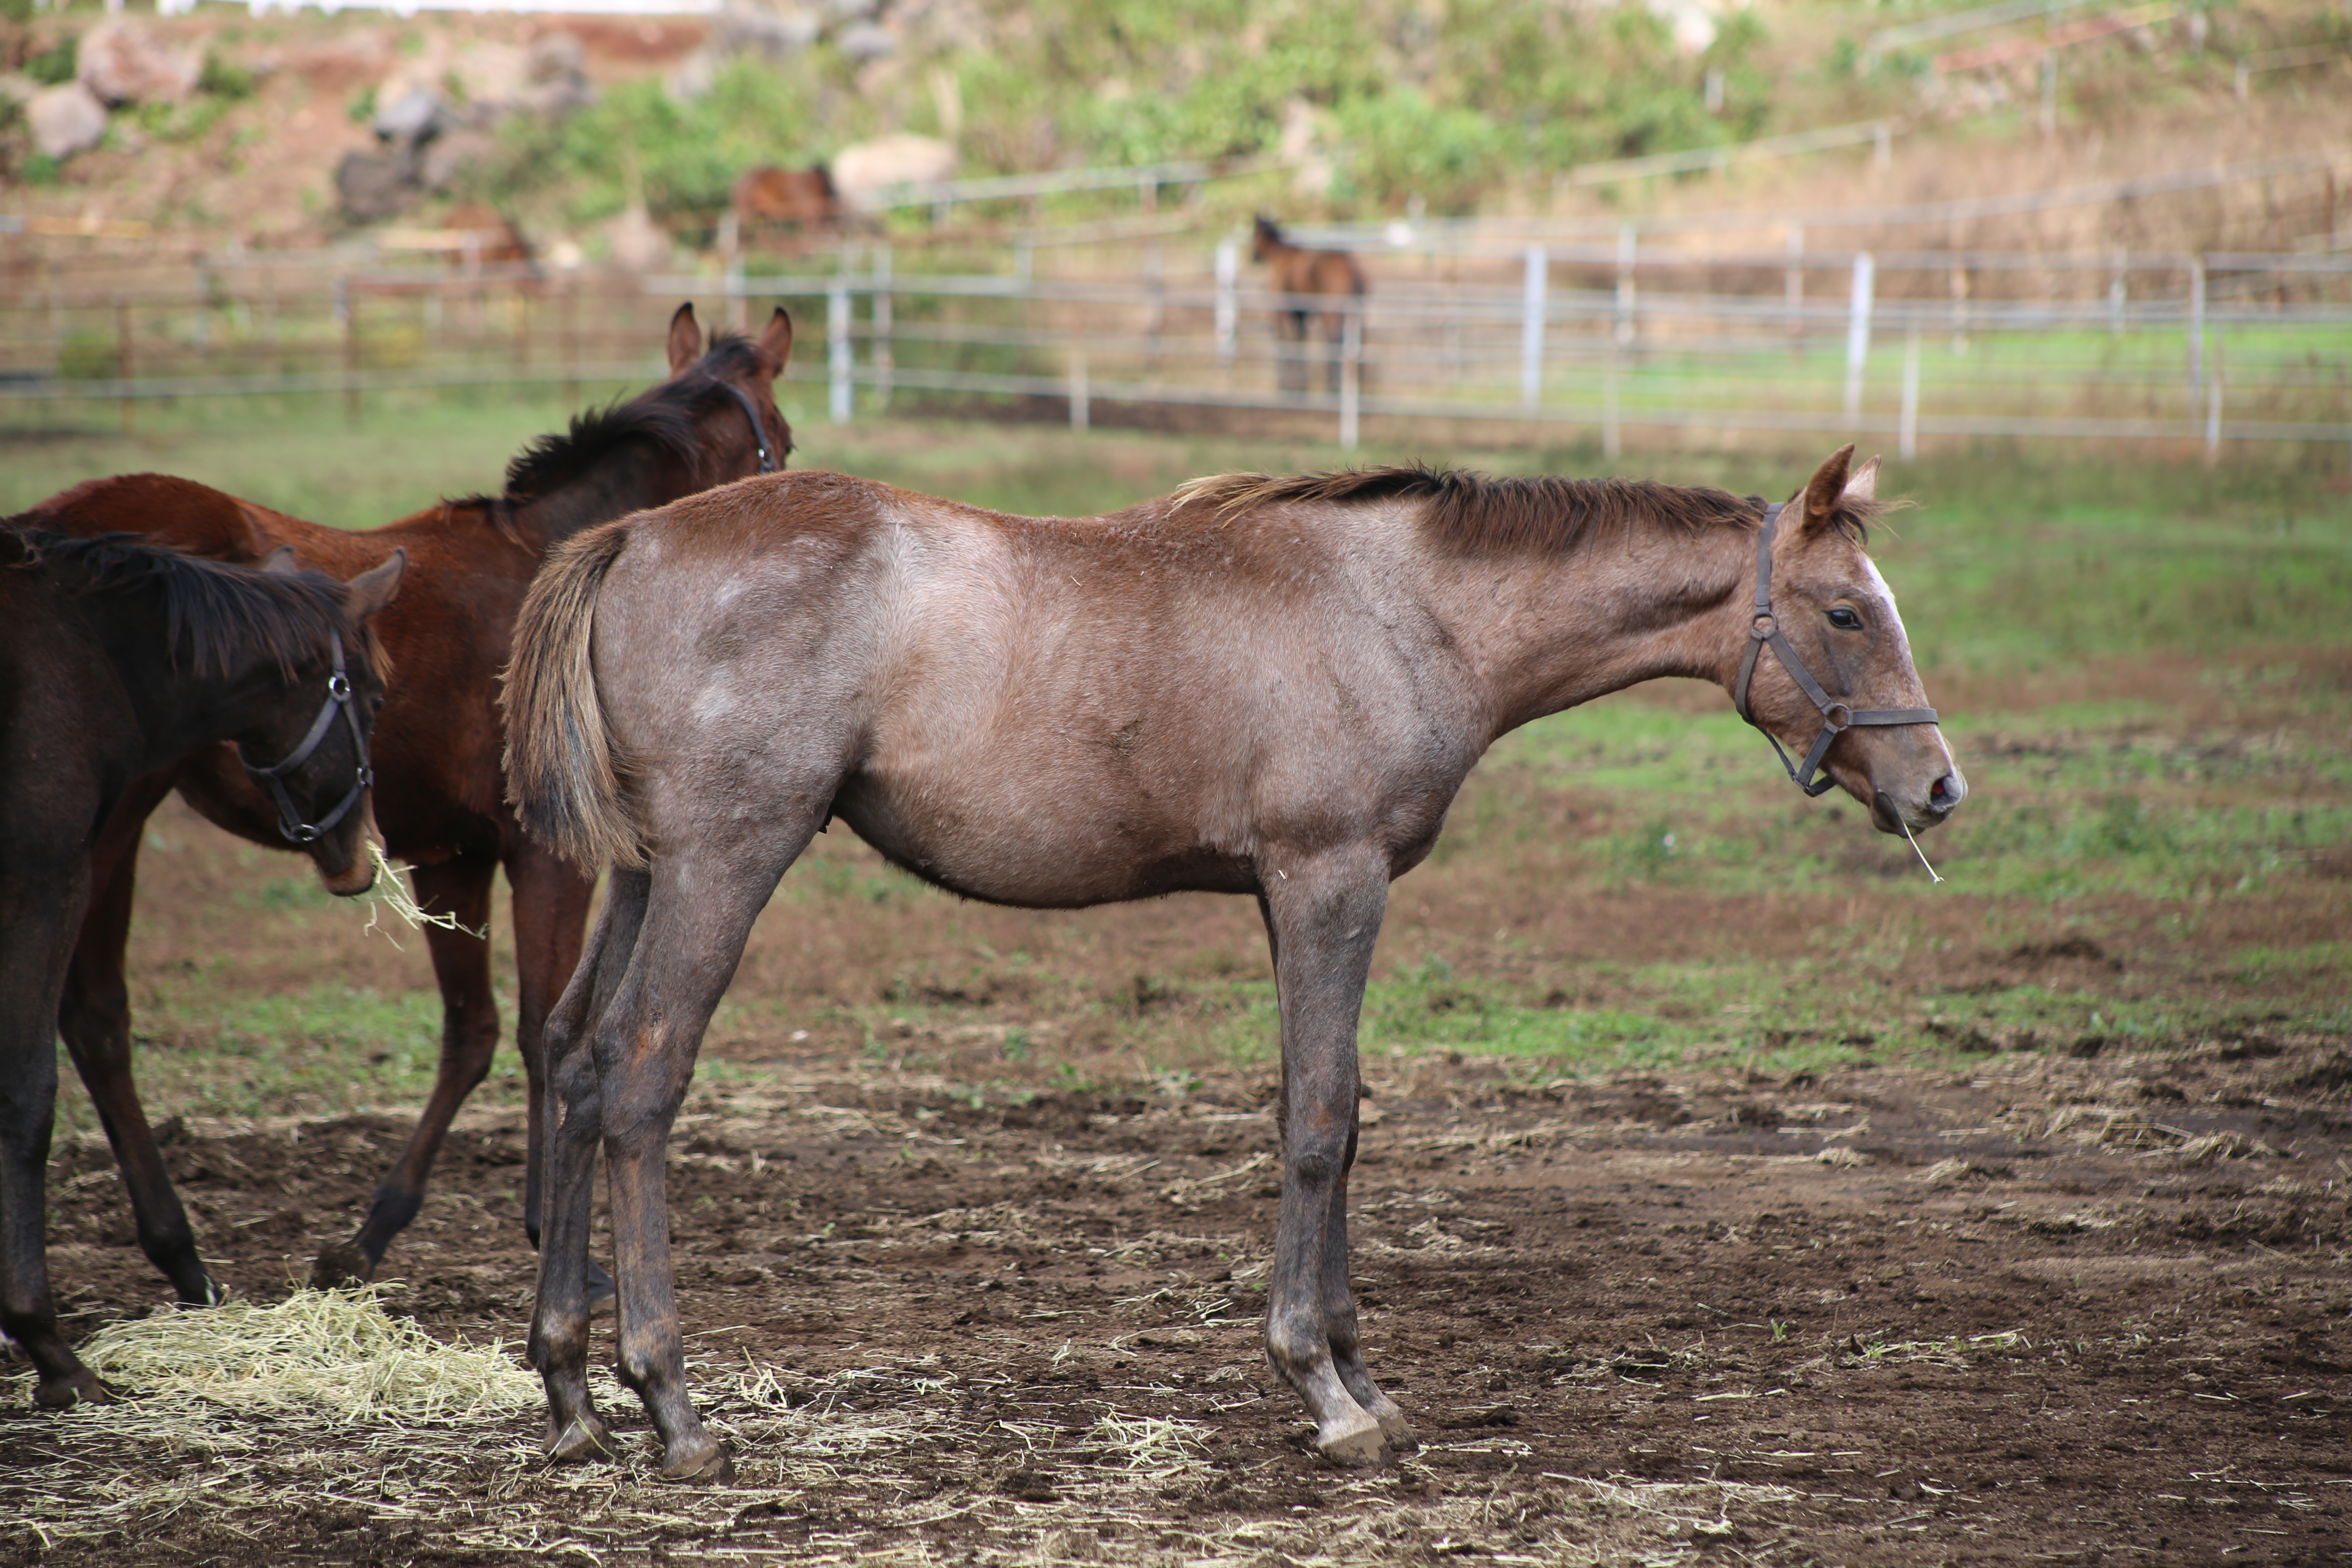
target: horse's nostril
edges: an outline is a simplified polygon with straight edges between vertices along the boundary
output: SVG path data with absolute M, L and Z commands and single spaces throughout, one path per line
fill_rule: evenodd
M 1940 812 L 1949 812 L 1958 805 L 1966 791 L 1956 774 L 1948 774 L 1935 781 L 1928 793 L 1928 804 L 1931 809 Z

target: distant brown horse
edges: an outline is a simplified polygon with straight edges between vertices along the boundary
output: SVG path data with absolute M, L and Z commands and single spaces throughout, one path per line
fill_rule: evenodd
M 1305 348 L 1310 338 L 1310 318 L 1320 314 L 1323 339 L 1328 351 L 1329 388 L 1339 391 L 1347 309 L 1319 303 L 1335 299 L 1350 304 L 1365 296 L 1367 286 L 1363 271 L 1351 253 L 1328 249 L 1311 249 L 1288 243 L 1273 220 L 1262 215 L 1255 217 L 1252 248 L 1253 260 L 1269 264 L 1271 288 L 1281 297 L 1275 312 L 1278 336 L 1287 347 L 1280 368 L 1283 390 L 1306 390 Z
M 820 163 L 802 171 L 763 166 L 749 170 L 736 180 L 730 198 L 740 233 L 746 233 L 761 225 L 789 225 L 810 229 L 830 226 L 841 218 L 844 209 L 827 167 Z
M 1832 455 L 1783 508 L 1714 491 L 1610 480 L 1502 479 L 1404 468 L 1288 479 L 1231 475 L 1096 520 L 1013 518 L 824 471 L 733 485 L 579 535 L 555 550 L 524 602 L 505 690 L 512 796 L 526 828 L 584 867 L 612 867 L 607 898 L 579 968 L 549 1021 L 548 1198 L 530 1353 L 550 1394 L 551 1454 L 572 1459 L 615 1451 L 588 1392 L 588 1237 L 594 1164 L 605 1158 L 619 1289 L 618 1370 L 658 1427 L 667 1478 L 717 1479 L 731 1461 L 697 1416 L 686 1383 L 664 1180 L 666 1143 L 705 1031 L 762 904 L 820 826 L 836 816 L 897 865 L 966 898 L 1062 909 L 1198 889 L 1255 897 L 1272 944 L 1281 1026 L 1280 1190 L 1266 1349 L 1316 1419 L 1320 1450 L 1339 1464 L 1371 1464 L 1412 1446 L 1408 1421 L 1364 1366 L 1349 1275 L 1345 1195 L 1358 1136 L 1357 1019 L 1390 883 L 1429 854 L 1462 780 L 1496 738 L 1534 719 L 1657 676 L 1715 679 L 1769 735 L 1801 745 L 1890 833 L 1942 822 L 1966 793 L 1922 694 L 1893 597 L 1862 548 L 1876 465 L 1849 473 L 1850 447 Z
M 533 249 L 515 223 L 485 203 L 467 203 L 452 209 L 444 221 L 443 229 L 467 235 L 467 244 L 449 255 L 450 266 L 462 268 L 488 267 L 513 267 L 531 261 Z
M 309 855 L 328 890 L 349 897 L 368 890 L 375 872 L 364 847 L 371 731 L 384 689 L 372 622 L 399 585 L 404 564 L 398 552 L 347 584 L 276 558 L 261 572 L 110 537 L 91 540 L 0 522 L 0 1331 L 25 1348 L 37 1367 L 36 1405 L 53 1409 L 110 1395 L 62 1340 L 47 1268 L 45 1183 L 57 1084 L 56 1025 L 69 961 L 93 889 L 93 861 L 141 779 L 198 752 L 226 751 L 238 771 L 267 781 L 271 837 Z M 109 1101 L 99 1100 L 110 1134 L 117 1131 Z M 147 806 L 131 799 L 127 810 L 142 822 Z
M 425 932 L 445 1006 L 436 1083 L 408 1146 L 383 1178 L 359 1233 L 320 1253 L 314 1277 L 322 1285 L 372 1277 L 392 1238 L 418 1211 L 427 1173 L 455 1112 L 490 1068 L 499 1027 L 486 932 L 495 875 L 503 866 L 511 889 L 519 988 L 516 1034 L 538 1119 L 541 1021 L 577 959 L 592 883 L 521 834 L 504 802 L 495 676 L 507 658 L 512 619 L 545 550 L 585 527 L 780 465 L 791 438 L 770 390 L 791 352 L 792 326 L 781 310 L 758 341 L 719 333 L 705 352 L 690 305 L 673 315 L 667 343 L 671 379 L 626 403 L 576 417 L 567 434 L 541 437 L 510 464 L 503 494 L 446 502 L 369 532 L 307 523 L 184 479 L 142 474 L 87 482 L 39 504 L 27 520 L 76 534 L 133 529 L 204 555 L 251 563 L 289 546 L 303 563 L 349 575 L 404 549 L 411 564 L 407 587 L 379 626 L 397 674 L 377 731 L 374 816 L 390 854 L 410 861 L 419 902 L 470 929 Z M 135 779 L 97 851 L 95 889 L 64 994 L 59 1025 L 123 1168 L 143 1249 L 188 1302 L 216 1296 L 150 1133 L 131 1079 L 129 1003 L 122 969 L 143 822 L 173 786 L 215 823 L 258 843 L 285 848 L 272 808 L 226 749 Z M 524 1211 L 527 1227 L 538 1235 L 539 1167 L 534 1136 Z

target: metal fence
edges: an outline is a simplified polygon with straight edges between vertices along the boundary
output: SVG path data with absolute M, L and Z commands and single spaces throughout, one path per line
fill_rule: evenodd
M 348 258 L 235 256 L 191 265 L 126 259 L 115 269 L 16 255 L 0 311 L 0 406 L 110 400 L 131 419 L 143 400 L 266 394 L 341 397 L 355 420 L 383 389 L 642 382 L 659 373 L 660 323 L 677 298 L 705 301 L 706 320 L 751 324 L 781 302 L 802 327 L 792 379 L 822 386 L 825 415 L 845 422 L 899 405 L 1011 399 L 1084 428 L 1110 405 L 1281 413 L 1355 446 L 1368 419 L 1475 421 L 1515 438 L 1594 439 L 1612 456 L 1635 433 L 1822 432 L 1884 437 L 1907 455 L 1923 443 L 1981 437 L 2126 439 L 2189 444 L 2211 455 L 2236 442 L 2352 442 L 2352 256 L 1826 250 L 1588 241 L 1528 245 L 1513 253 L 1374 256 L 1366 299 L 1277 298 L 1256 285 L 1236 238 L 1163 232 L 1109 243 L 910 256 L 866 240 L 782 266 L 653 277 L 549 276 L 455 251 L 446 259 L 356 265 Z

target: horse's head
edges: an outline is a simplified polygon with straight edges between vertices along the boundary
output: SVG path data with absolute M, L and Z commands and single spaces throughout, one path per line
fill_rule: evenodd
M 1255 217 L 1252 246 L 1252 259 L 1262 263 L 1272 254 L 1286 244 L 1278 226 L 1269 217 L 1262 214 Z
M 373 780 L 369 742 L 385 693 L 382 651 L 369 623 L 391 602 L 405 569 L 406 553 L 396 550 L 391 559 L 340 585 L 340 614 L 332 636 L 290 664 L 293 679 L 260 726 L 239 738 L 238 750 L 251 776 L 278 806 L 280 831 L 292 845 L 311 858 L 327 889 L 341 897 L 363 894 L 373 887 L 376 869 L 364 847 Z M 264 569 L 272 574 L 298 574 L 290 546 L 276 552 Z
M 1891 591 L 1864 548 L 1866 522 L 1875 510 L 1876 458 L 1854 471 L 1849 445 L 1823 462 L 1803 489 L 1766 521 L 1749 619 L 1724 672 L 1741 712 L 1805 763 L 1789 770 L 1809 795 L 1840 786 L 1869 807 L 1872 823 L 1884 833 L 1923 830 L 1946 820 L 1966 796 L 1966 785 L 1928 707 Z M 1812 781 L 1815 763 L 1828 777 Z
M 672 381 L 651 396 L 675 389 L 693 405 L 702 482 L 706 487 L 782 468 L 793 447 L 791 428 L 775 405 L 772 384 L 788 363 L 793 335 L 790 316 L 780 307 L 756 339 L 728 332 L 714 332 L 707 347 L 689 302 L 673 313 L 667 345 Z

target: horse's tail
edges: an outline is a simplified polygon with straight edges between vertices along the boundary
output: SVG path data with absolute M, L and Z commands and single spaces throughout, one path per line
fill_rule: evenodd
M 646 860 L 641 833 L 624 794 L 626 760 L 618 753 L 601 704 L 590 653 L 594 611 L 605 576 L 629 542 L 626 521 L 616 521 L 576 534 L 551 551 L 526 595 L 516 623 L 512 656 L 503 677 L 502 704 L 506 719 L 506 791 L 525 829 L 540 841 L 592 873 L 604 866 L 643 867 Z

